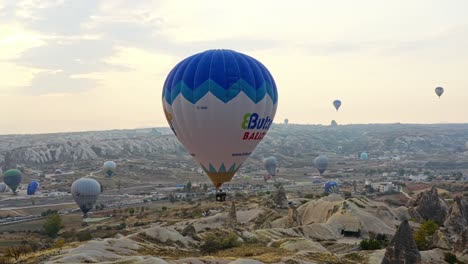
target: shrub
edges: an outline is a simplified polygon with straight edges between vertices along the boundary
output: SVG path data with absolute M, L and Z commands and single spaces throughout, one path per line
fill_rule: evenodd
M 363 250 L 376 250 L 381 248 L 381 244 L 377 240 L 373 239 L 365 239 L 360 242 L 360 248 Z
M 451 264 L 455 264 L 458 263 L 458 259 L 457 259 L 456 255 L 453 254 L 449 252 L 444 254 L 444 259 L 447 263 Z
M 82 242 L 83 241 L 87 241 L 92 239 L 93 238 L 90 232 L 91 231 L 86 230 L 84 231 L 78 232 L 76 235 L 78 240 Z
M 414 235 L 414 239 L 417 245 L 419 250 L 424 250 L 428 249 L 430 240 L 429 237 L 433 235 L 439 228 L 438 224 L 434 221 L 433 220 L 429 220 L 424 222 L 423 222 L 417 231 L 416 231 Z
M 57 239 L 59 240 L 55 241 L 54 246 L 56 248 L 62 249 L 65 244 L 65 240 L 63 239 Z
M 212 232 L 207 234 L 203 237 L 202 243 L 200 247 L 200 250 L 204 253 L 211 253 L 216 252 L 220 250 L 231 248 L 239 246 L 238 237 L 235 233 L 231 232 L 227 234 L 223 233 L 216 232 Z

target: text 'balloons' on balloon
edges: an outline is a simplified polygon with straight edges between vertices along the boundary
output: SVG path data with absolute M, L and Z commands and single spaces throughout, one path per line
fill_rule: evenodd
M 337 100 L 339 99 L 333 101 L 333 105 L 337 111 L 338 111 L 341 106 L 342 103 L 341 100 Z
M 33 181 L 30 182 L 27 187 L 27 195 L 34 195 L 39 188 L 40 185 L 38 181 L 33 180 Z
M 22 176 L 22 172 L 17 169 L 10 169 L 10 170 L 5 171 L 3 176 L 4 182 L 13 192 L 14 193 L 16 193 L 16 191 L 21 182 Z
M 339 191 L 339 186 L 337 182 L 335 181 L 327 181 L 324 185 L 324 191 L 327 193 L 338 193 Z
M 170 126 L 178 139 L 194 159 L 200 164 L 217 189 L 225 182 L 230 181 L 241 165 L 249 156 L 266 134 L 273 122 L 277 107 L 278 95 L 275 83 L 271 74 L 263 64 L 250 56 L 230 50 L 209 50 L 186 58 L 174 67 L 168 75 L 163 87 L 163 106 L 165 115 Z
M 269 157 L 265 159 L 264 160 L 264 166 L 266 170 L 270 176 L 276 176 L 277 164 L 277 159 L 274 157 Z
M 435 90 L 436 95 L 440 98 L 441 96 L 444 92 L 444 88 L 442 87 L 436 87 Z
M 96 202 L 101 191 L 101 187 L 99 183 L 95 180 L 90 178 L 81 178 L 72 183 L 71 189 L 71 193 L 75 201 L 85 215 L 91 210 Z
M 110 177 L 115 173 L 116 167 L 116 163 L 113 161 L 106 161 L 105 163 L 104 161 L 103 168 L 104 172 Z
M 314 159 L 314 164 L 315 168 L 319 171 L 320 175 L 324 175 L 323 174 L 328 167 L 329 161 L 327 157 L 323 155 L 319 156 Z

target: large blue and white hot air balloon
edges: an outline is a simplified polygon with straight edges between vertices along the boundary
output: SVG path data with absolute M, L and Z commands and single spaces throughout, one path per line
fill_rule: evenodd
M 278 97 L 276 86 L 272 76 L 264 65 L 250 56 L 230 50 L 210 50 L 194 55 L 185 59 L 175 66 L 169 74 L 165 82 L 163 90 L 163 106 L 165 114 L 171 128 L 177 137 L 194 159 L 199 162 L 217 189 L 225 182 L 230 181 L 238 169 L 264 137 L 272 124 L 277 109 Z
M 333 101 L 333 105 L 337 111 L 338 111 L 342 103 L 341 100 L 337 100 L 339 99 Z

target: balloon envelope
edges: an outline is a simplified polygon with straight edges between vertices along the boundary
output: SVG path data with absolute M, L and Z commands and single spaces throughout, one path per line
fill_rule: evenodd
M 269 157 L 265 159 L 264 160 L 264 166 L 267 171 L 269 175 L 274 176 L 276 176 L 277 163 L 277 159 L 274 157 Z
M 444 88 L 440 87 L 436 87 L 438 88 L 435 88 L 435 92 L 438 96 L 440 99 L 440 97 L 444 92 Z
M 101 191 L 101 187 L 99 183 L 95 180 L 90 178 L 82 178 L 77 180 L 73 183 L 71 187 L 71 191 L 73 198 L 84 214 L 85 214 L 91 210 L 96 202 Z
M 12 170 L 7 170 L 4 174 L 4 183 L 15 193 L 18 187 L 21 182 L 22 176 L 21 172 L 17 169 L 10 169 Z
M 7 185 L 4 183 L 0 183 L 0 193 L 2 193 L 6 191 L 7 189 Z
M 286 124 L 286 126 L 289 122 L 289 119 L 285 118 L 287 119 L 284 119 L 284 124 Z
M 104 170 L 109 177 L 111 177 L 114 173 L 116 169 L 116 163 L 113 161 L 106 161 L 105 163 L 104 161 L 103 168 Z
M 315 168 L 319 171 L 320 175 L 322 175 L 327 168 L 328 166 L 328 158 L 326 156 L 322 155 L 315 158 L 314 161 Z
M 168 123 L 179 140 L 193 158 L 200 163 L 203 169 L 218 189 L 224 182 L 230 181 L 236 172 L 266 134 L 272 123 L 276 112 L 278 97 L 276 85 L 271 75 L 264 65 L 252 57 L 230 50 L 208 50 L 185 59 L 175 66 L 169 74 L 165 82 L 163 90 L 163 107 Z
M 337 182 L 335 181 L 327 181 L 324 186 L 324 191 L 327 193 L 338 193 L 339 191 L 339 187 Z
M 360 159 L 363 160 L 368 160 L 369 156 L 368 153 L 364 152 L 363 151 L 360 155 Z
M 338 111 L 339 107 L 340 109 L 341 104 L 342 104 L 340 100 L 334 100 L 333 103 L 334 106 L 337 111 Z
M 38 181 L 33 181 L 29 183 L 27 189 L 27 195 L 34 195 L 38 189 L 40 184 L 39 183 Z

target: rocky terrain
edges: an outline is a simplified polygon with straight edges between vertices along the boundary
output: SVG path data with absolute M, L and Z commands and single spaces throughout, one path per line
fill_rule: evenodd
M 447 263 L 445 259 L 450 254 L 458 258 L 459 263 L 468 263 L 468 248 L 466 243 L 467 223 L 467 199 L 457 198 L 451 206 L 442 226 L 435 234 L 428 238 L 431 244 L 426 250 L 419 250 L 413 238 L 421 223 L 413 219 L 409 221 L 411 210 L 418 211 L 417 207 L 422 207 L 442 199 L 433 189 L 420 194 L 412 207 L 391 207 L 383 203 L 374 201 L 362 196 L 357 196 L 345 199 L 338 195 L 331 195 L 316 199 L 293 198 L 287 199 L 281 187 L 269 196 L 254 196 L 238 199 L 234 202 L 219 204 L 200 202 L 194 206 L 181 209 L 174 209 L 147 221 L 142 225 L 127 228 L 124 235 L 69 244 L 62 249 L 46 250 L 21 259 L 21 263 L 151 263 L 333 263 Z M 380 239 L 387 247 L 382 249 L 363 250 L 359 242 L 363 239 Z M 210 215 L 193 217 L 193 211 L 210 211 Z M 91 230 L 100 230 L 99 223 L 85 228 Z M 353 232 L 358 228 L 358 232 L 346 237 L 343 232 Z M 446 241 L 443 246 L 441 240 Z
M 468 140 L 468 124 L 448 125 L 410 125 L 396 124 L 374 125 L 344 125 L 335 127 L 291 124 L 287 125 L 275 124 L 253 154 L 252 159 L 259 160 L 266 156 L 276 155 L 284 166 L 304 166 L 306 162 L 299 158 L 314 156 L 320 153 L 355 155 L 362 151 L 368 151 L 372 158 L 390 159 L 394 156 L 409 155 L 422 155 L 429 154 L 438 158 L 426 161 L 428 167 L 449 167 L 468 168 L 468 161 L 456 162 L 452 159 L 445 159 L 443 154 L 449 154 L 467 155 L 468 149 L 465 149 L 465 144 Z M 135 157 L 154 157 L 162 153 L 185 154 L 184 150 L 168 128 L 124 130 L 33 135 L 6 135 L 0 136 L 0 166 L 11 167 L 18 165 L 35 165 L 74 162 L 85 162 L 96 158 L 109 159 Z

